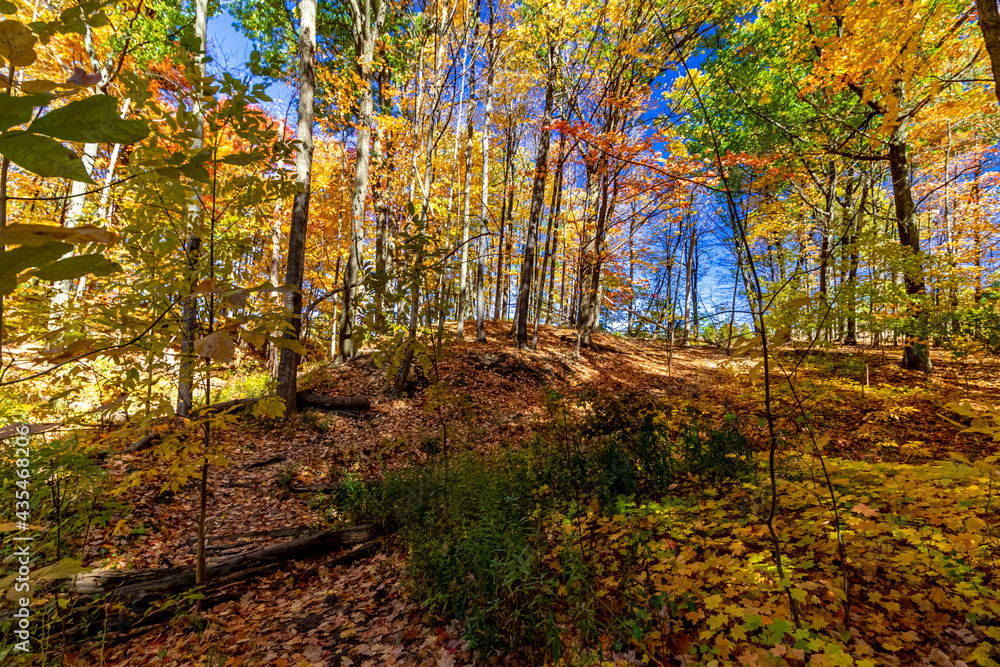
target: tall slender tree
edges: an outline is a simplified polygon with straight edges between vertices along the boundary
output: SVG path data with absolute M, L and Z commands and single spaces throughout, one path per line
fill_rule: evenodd
M 351 238 L 347 262 L 344 273 L 342 309 L 339 326 L 339 346 L 336 362 L 341 363 L 354 357 L 356 353 L 353 337 L 357 306 L 356 293 L 361 276 L 362 250 L 364 223 L 365 201 L 368 187 L 371 135 L 373 115 L 372 65 L 375 46 L 386 18 L 387 0 L 377 0 L 378 8 L 373 11 L 372 0 L 350 0 L 349 4 L 351 12 L 355 54 L 357 60 L 356 73 L 361 84 L 357 121 L 355 170 L 352 190 L 351 209 Z
M 296 134 L 297 144 L 295 162 L 297 190 L 293 202 L 288 242 L 285 283 L 291 290 L 285 293 L 285 307 L 288 317 L 286 338 L 298 340 L 301 329 L 302 289 L 305 266 L 306 236 L 312 185 L 313 137 L 315 85 L 316 22 L 317 0 L 300 0 L 299 7 L 300 20 L 299 43 L 299 102 Z M 299 353 L 291 347 L 282 347 L 279 358 L 277 395 L 285 401 L 285 415 L 294 414 L 297 408 L 297 369 L 300 359 Z

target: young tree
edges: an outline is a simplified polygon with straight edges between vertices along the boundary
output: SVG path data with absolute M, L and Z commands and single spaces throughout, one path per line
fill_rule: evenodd
M 361 269 L 365 202 L 368 185 L 371 131 L 373 116 L 372 64 L 375 46 L 386 18 L 387 0 L 378 0 L 377 13 L 373 14 L 372 0 L 363 0 L 363 4 L 359 4 L 359 0 L 350 0 L 355 55 L 357 59 L 356 74 L 361 84 L 356 139 L 356 155 L 351 206 L 351 240 L 347 262 L 344 273 L 342 309 L 339 326 L 339 346 L 336 362 L 341 363 L 354 357 L 356 353 L 353 336 L 356 306 L 355 291 L 358 287 Z
M 202 240 L 202 195 L 200 186 L 196 184 L 192 189 L 188 211 L 188 237 L 185 247 L 191 292 L 184 297 L 182 308 L 180 369 L 178 383 L 177 415 L 183 417 L 189 416 L 193 403 L 193 374 L 197 359 L 194 350 L 194 343 L 198 322 L 198 314 L 194 291 L 198 274 L 198 266 Z M 207 0 L 191 0 L 195 10 L 194 25 L 197 52 L 193 62 L 195 92 L 193 111 L 195 123 L 191 148 L 193 153 L 204 149 L 204 118 L 203 103 L 207 38 Z
M 302 289 L 305 264 L 306 236 L 312 184 L 313 134 L 315 83 L 316 20 L 317 0 L 299 0 L 300 22 L 299 51 L 300 56 L 299 77 L 299 105 L 296 135 L 298 143 L 295 160 L 297 192 L 294 197 L 288 243 L 288 253 L 285 282 L 292 290 L 285 293 L 285 309 L 289 316 L 286 338 L 297 341 L 301 331 Z M 292 415 L 296 410 L 297 369 L 300 358 L 299 350 L 289 346 L 280 350 L 277 379 L 277 395 L 285 401 L 285 415 Z
M 536 156 L 526 241 L 524 245 L 518 294 L 516 318 L 517 322 L 516 341 L 517 347 L 524 349 L 528 347 L 528 310 L 537 241 L 539 223 L 542 212 L 548 166 L 548 154 L 551 137 L 551 127 L 553 112 L 555 81 L 558 70 L 559 57 L 554 46 L 550 41 L 546 50 L 546 74 L 544 110 L 541 121 L 540 136 Z

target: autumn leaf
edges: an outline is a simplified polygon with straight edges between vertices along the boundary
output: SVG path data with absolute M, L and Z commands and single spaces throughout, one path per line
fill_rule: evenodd
M 851 511 L 857 514 L 867 517 L 874 517 L 878 515 L 878 510 L 872 508 L 866 505 L 859 503 L 852 508 Z
M 227 330 L 220 330 L 196 340 L 194 346 L 195 353 L 200 357 L 207 358 L 226 364 L 231 363 L 235 354 L 235 347 L 232 339 Z

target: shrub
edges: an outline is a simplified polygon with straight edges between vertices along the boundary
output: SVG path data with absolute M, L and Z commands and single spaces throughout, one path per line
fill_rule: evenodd
M 486 459 L 469 453 L 446 460 L 442 457 L 427 467 L 388 472 L 383 480 L 365 484 L 349 480 L 338 493 L 337 504 L 354 521 L 372 521 L 394 529 L 409 552 L 409 582 L 430 612 L 464 619 L 471 647 L 488 654 L 515 647 L 535 663 L 543 658 L 560 659 L 566 619 L 572 619 L 574 636 L 594 643 L 600 634 L 628 637 L 640 635 L 648 617 L 649 596 L 636 595 L 634 587 L 622 584 L 615 600 L 596 597 L 593 584 L 600 568 L 596 536 L 581 518 L 599 511 L 608 516 L 628 511 L 637 502 L 663 499 L 676 476 L 689 473 L 714 482 L 740 479 L 753 471 L 750 447 L 731 419 L 722 430 L 700 430 L 695 424 L 677 426 L 675 416 L 654 400 L 611 399 L 598 402 L 590 418 L 575 427 L 557 418 L 553 430 L 521 449 Z M 621 563 L 620 575 L 627 584 L 627 572 L 640 558 Z M 561 398 L 552 394 L 554 410 L 560 410 Z M 599 610 L 614 607 L 614 613 L 599 615 Z M 678 440 L 668 437 L 673 430 L 681 432 Z M 645 548 L 636 541 L 633 552 Z

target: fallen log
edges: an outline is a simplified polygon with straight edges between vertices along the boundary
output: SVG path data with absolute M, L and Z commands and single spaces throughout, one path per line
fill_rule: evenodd
M 120 643 L 145 632 L 151 627 L 172 620 L 178 612 L 177 608 L 153 609 L 146 602 L 138 601 L 129 609 L 111 618 L 100 615 L 84 620 L 67 628 L 57 635 L 64 641 L 98 639 L 104 648 Z M 232 590 L 242 580 L 266 572 L 266 565 L 231 574 L 227 580 L 209 581 L 203 604 L 207 607 L 241 597 L 245 592 L 241 589 Z M 362 543 L 350 550 L 325 560 L 323 564 L 328 567 L 348 564 L 375 554 L 378 550 L 377 539 Z M 85 612 L 91 608 L 86 604 L 73 608 L 72 612 Z M 316 569 L 300 573 L 299 577 L 309 578 Z
M 350 409 L 366 411 L 371 408 L 370 399 L 363 397 L 345 397 L 324 395 L 305 393 L 299 393 L 297 396 L 299 406 Z
M 286 461 L 287 457 L 279 455 L 266 460 L 250 464 L 244 467 L 243 470 L 247 471 L 268 466 Z
M 279 537 L 288 537 L 293 536 L 298 533 L 303 533 L 308 530 L 309 526 L 294 527 L 277 529 L 272 530 L 212 535 L 206 536 L 206 543 L 229 542 L 237 540 L 247 540 L 251 541 Z M 198 541 L 196 537 L 185 540 L 185 544 L 194 544 Z
M 133 453 L 152 445 L 156 442 L 158 442 L 161 436 L 159 432 L 151 432 L 141 438 L 124 450 L 124 454 Z
M 192 418 L 197 418 L 203 415 L 215 414 L 230 409 L 235 408 L 234 412 L 240 412 L 255 405 L 261 398 L 241 398 L 201 407 L 194 410 L 192 414 Z
M 369 524 L 345 529 L 321 532 L 207 563 L 206 572 L 207 587 L 211 589 L 253 574 L 257 574 L 290 560 L 299 559 L 366 542 L 375 536 L 376 529 Z M 169 595 L 195 587 L 195 569 L 194 565 L 161 569 L 120 570 L 102 570 L 75 575 L 69 582 L 71 592 L 81 594 L 102 594 L 115 598 L 136 597 L 154 595 Z

